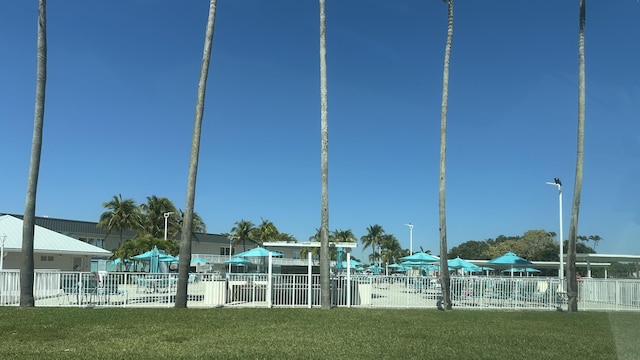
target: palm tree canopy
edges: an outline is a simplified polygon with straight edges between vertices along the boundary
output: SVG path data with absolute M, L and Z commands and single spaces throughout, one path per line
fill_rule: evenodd
M 116 231 L 120 232 L 120 245 L 122 242 L 122 232 L 126 230 L 139 230 L 142 226 L 142 217 L 139 208 L 133 199 L 123 199 L 121 193 L 120 195 L 115 196 L 109 201 L 103 203 L 103 207 L 109 210 L 102 213 L 96 227 L 98 227 L 106 230 L 106 236 L 108 236 L 111 232 Z
M 380 244 L 382 240 L 382 236 L 383 236 L 385 232 L 381 225 L 376 224 L 374 225 L 370 225 L 367 229 L 367 234 L 361 237 L 361 241 L 364 249 L 368 248 L 369 246 L 374 247 Z
M 242 219 L 239 221 L 235 222 L 235 224 L 227 235 L 234 245 L 241 243 L 243 244 L 243 249 L 246 250 L 246 243 L 247 241 L 256 243 L 251 236 L 255 228 L 255 226 L 251 221 Z

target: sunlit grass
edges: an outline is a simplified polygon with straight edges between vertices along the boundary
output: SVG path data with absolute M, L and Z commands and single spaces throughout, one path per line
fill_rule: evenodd
M 459 310 L 447 313 L 434 310 L 403 310 L 335 309 L 328 311 L 317 309 L 170 309 L 0 308 L 0 358 L 9 359 L 291 359 L 606 359 L 637 359 L 640 353 L 640 313 L 591 313 L 465 311 Z

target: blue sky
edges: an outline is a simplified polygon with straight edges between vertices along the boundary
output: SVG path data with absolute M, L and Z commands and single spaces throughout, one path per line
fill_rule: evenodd
M 208 1 L 147 0 L 103 2 L 78 0 L 48 3 L 48 76 L 43 149 L 36 214 L 96 222 L 103 210 L 101 204 L 117 194 L 143 202 L 150 195 L 169 198 L 184 209 L 189 152 Z M 449 247 L 468 241 L 522 234 L 531 228 L 558 232 L 558 192 L 544 182 L 560 177 L 564 185 L 564 235 L 568 237 L 576 158 L 578 1 L 543 0 L 535 2 L 457 0 L 449 91 L 447 175 L 447 224 Z M 327 0 L 327 45 L 329 112 L 329 205 L 331 229 L 350 229 L 360 238 L 369 224 L 380 224 L 409 248 L 408 222 L 413 222 L 413 247 L 438 251 L 438 159 L 442 70 L 447 10 L 442 1 Z M 320 224 L 320 134 L 318 24 L 317 0 L 219 0 L 205 111 L 195 207 L 213 233 L 229 232 L 235 221 L 267 219 L 304 242 Z M 597 252 L 640 254 L 640 120 L 640 78 L 637 41 L 640 36 L 640 4 L 634 0 L 618 0 L 615 7 L 603 1 L 589 1 L 586 36 L 587 101 L 584 180 L 578 233 L 603 237 Z M 2 127 L 2 212 L 23 213 L 33 124 L 37 1 L 0 1 L 0 123 Z

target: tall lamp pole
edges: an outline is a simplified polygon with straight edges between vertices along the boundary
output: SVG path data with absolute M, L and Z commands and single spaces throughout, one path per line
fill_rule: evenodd
M 559 268 L 559 276 L 560 284 L 561 288 L 564 288 L 564 267 L 563 244 L 563 233 L 562 210 L 562 184 L 559 178 L 555 177 L 553 182 L 546 182 L 546 184 L 556 186 L 559 192 L 559 261 L 560 259 Z
M 232 243 L 233 239 L 231 238 L 229 238 L 229 262 L 228 271 L 229 275 L 231 272 L 231 268 L 232 264 L 231 265 L 232 253 Z
M 165 212 L 164 215 L 164 238 L 165 242 L 167 239 L 167 235 L 168 219 L 170 215 L 174 213 L 175 212 Z
M 404 224 L 404 225 L 409 227 L 410 231 L 410 255 L 412 255 L 413 254 L 412 237 L 413 224 L 411 223 L 407 223 L 409 224 Z
M 6 234 L 2 234 L 4 235 L 0 235 L 0 270 L 2 270 L 4 269 L 3 265 L 4 259 L 4 247 L 7 236 Z

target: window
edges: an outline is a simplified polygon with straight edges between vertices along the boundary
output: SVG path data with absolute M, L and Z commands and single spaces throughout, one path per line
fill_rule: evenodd
M 53 262 L 54 260 L 54 256 L 41 255 L 40 260 L 42 262 Z

